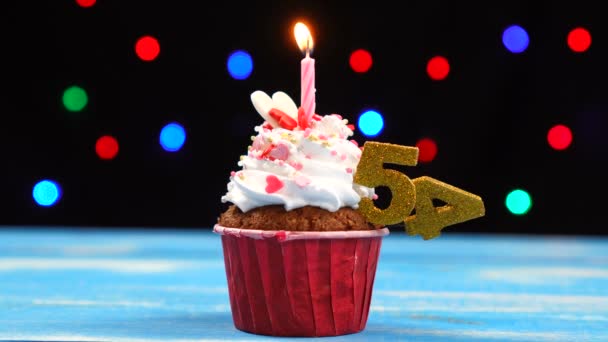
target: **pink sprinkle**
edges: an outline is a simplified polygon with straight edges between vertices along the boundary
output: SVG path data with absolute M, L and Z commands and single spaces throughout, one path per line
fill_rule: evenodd
M 354 140 L 350 140 L 350 142 L 354 144 L 354 145 L 358 147 L 359 146 L 358 142 L 353 139 Z
M 283 161 L 288 159 L 289 155 L 289 147 L 282 143 L 280 143 L 274 147 L 270 150 L 268 154 L 271 160 L 278 159 Z
M 289 162 L 289 166 L 290 165 L 295 169 L 298 171 L 300 171 L 303 167 L 303 165 L 302 164 L 298 162 L 292 161 L 293 162 Z
M 332 156 L 336 156 L 337 155 L 337 151 L 333 150 L 330 152 Z
M 340 157 L 342 161 L 346 160 L 347 158 L 346 154 L 342 154 Z
M 327 136 L 326 136 L 322 134 L 320 136 L 319 134 L 319 139 L 322 140 L 327 140 L 328 139 Z
M 376 194 L 375 193 L 372 197 L 373 200 L 377 200 L 378 199 L 378 195 Z
M 231 171 L 230 174 L 231 177 L 233 177 L 237 174 L 236 173 L 235 171 Z
M 350 174 L 351 173 L 353 172 L 353 169 L 351 168 L 346 168 L 346 172 Z
M 284 185 L 283 183 L 277 176 L 273 175 L 270 175 L 266 177 L 266 181 L 267 185 L 266 184 L 265 191 L 268 193 L 272 193 L 276 192 L 281 189 Z
M 307 177 L 302 175 L 298 175 L 297 177 L 296 175 L 295 182 L 296 184 L 301 187 L 304 187 L 311 183 L 311 180 Z
M 306 138 L 311 134 L 312 130 L 310 128 L 306 128 L 304 131 L 303 137 Z
M 287 239 L 287 233 L 284 231 L 278 231 L 275 235 L 277 241 L 281 242 Z
M 337 118 L 341 120 L 342 118 L 343 117 L 339 114 L 332 114 L 332 115 L 337 117 Z
M 306 155 L 305 158 L 309 159 L 313 159 L 312 158 L 310 155 Z

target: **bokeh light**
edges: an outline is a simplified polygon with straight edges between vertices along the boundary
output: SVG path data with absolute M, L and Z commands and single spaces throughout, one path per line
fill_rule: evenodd
M 151 36 L 144 36 L 140 38 L 136 41 L 135 49 L 136 53 L 139 58 L 144 61 L 151 61 L 155 60 L 158 56 L 160 52 L 160 45 L 157 39 Z
M 570 146 L 572 142 L 573 138 L 572 131 L 565 125 L 559 124 L 550 128 L 547 135 L 547 140 L 549 144 L 553 149 L 558 150 L 563 150 Z
M 516 25 L 512 25 L 503 31 L 502 40 L 504 45 L 510 52 L 515 53 L 520 53 L 526 50 L 529 44 L 529 38 L 528 34 L 525 29 L 520 26 Z
M 575 52 L 584 52 L 590 47 L 591 43 L 591 36 L 589 31 L 582 27 L 578 27 L 570 31 L 567 37 L 567 43 L 570 49 Z
M 119 149 L 119 145 L 117 140 L 112 136 L 107 135 L 99 138 L 96 143 L 95 148 L 96 153 L 100 159 L 109 160 L 115 158 L 118 153 Z
M 234 79 L 241 80 L 247 79 L 250 75 L 253 69 L 253 62 L 251 56 L 245 51 L 241 50 L 237 50 L 229 55 L 227 63 L 227 68 L 229 73 Z
M 58 201 L 61 196 L 61 190 L 59 186 L 56 182 L 49 180 L 40 180 L 33 188 L 32 195 L 34 200 L 38 205 L 43 206 L 52 206 Z
M 415 145 L 419 150 L 419 162 L 428 163 L 434 160 L 438 152 L 437 145 L 433 139 L 425 137 L 418 140 Z
M 430 78 L 434 80 L 441 80 L 445 79 L 448 75 L 450 70 L 450 66 L 448 61 L 445 57 L 441 56 L 435 56 L 428 61 L 426 71 Z
M 356 49 L 350 56 L 349 63 L 353 71 L 360 73 L 364 73 L 368 71 L 371 67 L 373 62 L 371 54 L 367 50 L 363 49 Z
M 360 115 L 358 121 L 358 125 L 359 129 L 364 135 L 369 136 L 375 136 L 379 134 L 383 128 L 384 122 L 382 115 L 378 112 L 374 110 L 367 110 Z
M 175 123 L 169 123 L 163 127 L 161 131 L 159 140 L 162 147 L 165 151 L 172 152 L 178 151 L 184 145 L 186 137 L 186 132 L 182 125 Z
M 531 197 L 528 192 L 522 189 L 516 189 L 507 194 L 505 201 L 505 204 L 510 213 L 517 215 L 522 215 L 527 213 L 530 209 L 532 205 L 532 201 Z
M 64 92 L 62 97 L 62 101 L 66 109 L 73 112 L 77 112 L 83 110 L 86 105 L 87 105 L 88 101 L 88 96 L 85 90 L 78 86 L 72 86 L 67 88 Z
M 96 4 L 96 0 L 76 0 L 76 3 L 81 7 L 86 8 L 91 7 Z

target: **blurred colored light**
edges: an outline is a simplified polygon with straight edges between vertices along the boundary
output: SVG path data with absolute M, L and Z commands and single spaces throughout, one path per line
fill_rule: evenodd
M 74 112 L 80 111 L 86 106 L 88 102 L 88 98 L 87 94 L 85 90 L 77 86 L 71 86 L 64 91 L 62 99 L 64 105 L 67 110 Z
M 435 141 L 429 138 L 422 138 L 415 144 L 419 151 L 419 162 L 431 162 L 436 156 L 438 150 Z
M 505 201 L 505 205 L 510 212 L 515 215 L 522 215 L 527 213 L 531 209 L 532 201 L 530 195 L 525 191 L 521 189 L 515 189 L 508 194 Z
M 151 36 L 144 36 L 140 38 L 136 41 L 135 49 L 136 53 L 139 58 L 144 61 L 152 61 L 157 58 L 160 52 L 160 47 L 159 43 L 157 39 Z
M 96 0 L 76 0 L 76 3 L 80 6 L 84 8 L 92 7 L 96 2 Z
M 517 25 L 514 25 L 509 27 L 503 31 L 502 40 L 505 47 L 510 51 L 514 53 L 520 53 L 526 50 L 529 44 L 529 37 L 527 32 L 521 27 Z
M 358 49 L 353 52 L 350 57 L 349 62 L 351 67 L 355 72 L 360 73 L 365 73 L 371 68 L 372 64 L 372 57 L 370 53 L 366 50 L 362 49 Z
M 163 149 L 169 152 L 174 152 L 179 150 L 183 145 L 185 141 L 186 137 L 186 133 L 184 129 L 180 124 L 176 123 L 170 123 L 163 127 L 160 134 L 160 143 Z
M 95 146 L 95 150 L 98 156 L 102 159 L 109 160 L 115 158 L 119 150 L 119 146 L 117 141 L 114 137 L 110 136 L 101 136 L 97 141 Z
M 233 78 L 238 80 L 242 80 L 248 78 L 251 73 L 253 68 L 253 64 L 251 56 L 246 52 L 241 50 L 237 50 L 231 54 L 228 59 L 227 64 L 228 71 Z
M 547 140 L 550 146 L 554 149 L 559 150 L 563 150 L 567 148 L 571 143 L 573 139 L 572 133 L 569 127 L 560 124 L 552 127 L 548 132 L 547 136 Z
M 383 128 L 384 124 L 382 115 L 376 111 L 372 110 L 368 110 L 363 113 L 359 116 L 358 122 L 358 126 L 360 130 L 364 135 L 369 136 L 373 136 L 378 135 Z
M 427 64 L 427 73 L 431 79 L 436 80 L 442 80 L 446 78 L 449 73 L 450 67 L 448 60 L 444 57 L 440 56 L 436 56 L 431 58 Z
M 575 52 L 584 52 L 590 47 L 591 43 L 591 36 L 588 30 L 579 27 L 572 30 L 568 35 L 567 39 L 567 43 L 571 50 Z
M 59 186 L 56 182 L 49 180 L 42 180 L 35 184 L 32 194 L 33 198 L 38 205 L 43 206 L 51 206 L 57 202 L 61 195 L 61 191 Z

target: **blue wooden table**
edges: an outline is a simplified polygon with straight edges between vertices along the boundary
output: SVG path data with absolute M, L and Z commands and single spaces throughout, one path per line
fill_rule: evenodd
M 71 341 L 248 341 L 273 339 L 239 331 L 234 328 L 231 317 L 220 238 L 209 230 L 191 231 L 165 230 L 93 230 L 14 228 L 0 228 L 0 340 Z M 430 241 L 393 232 L 383 240 L 367 328 L 356 334 L 314 340 L 352 341 L 608 341 L 608 238 L 445 234 Z

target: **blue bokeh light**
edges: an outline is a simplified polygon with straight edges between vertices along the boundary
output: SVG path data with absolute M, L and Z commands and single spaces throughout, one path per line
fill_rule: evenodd
M 159 140 L 161 145 L 163 149 L 169 152 L 174 152 L 179 150 L 184 145 L 186 138 L 186 133 L 182 125 L 175 123 L 170 123 L 163 127 L 161 131 Z
M 55 204 L 59 199 L 61 195 L 61 190 L 59 186 L 56 182 L 49 180 L 42 180 L 35 184 L 33 188 L 32 194 L 33 198 L 38 205 L 43 206 L 51 206 Z
M 229 55 L 227 65 L 228 71 L 233 78 L 238 80 L 242 80 L 248 78 L 252 72 L 253 66 L 253 62 L 251 56 L 246 52 L 242 50 L 238 50 Z
M 513 25 L 504 30 L 502 37 L 503 44 L 508 50 L 514 53 L 520 53 L 526 50 L 529 44 L 529 37 L 527 32 L 521 27 L 517 25 Z
M 359 115 L 358 126 L 362 133 L 367 136 L 375 136 L 379 134 L 383 128 L 384 124 L 383 118 L 381 114 L 376 111 L 372 110 L 368 110 Z

